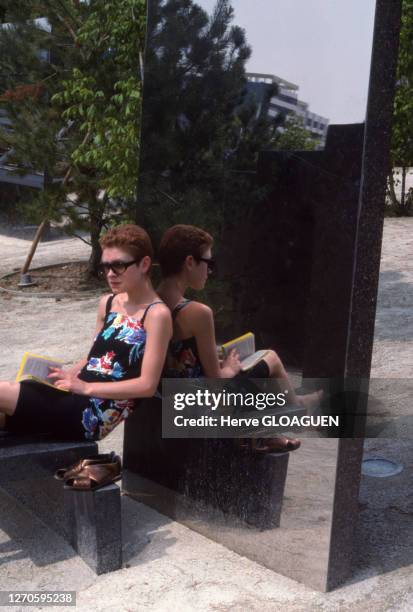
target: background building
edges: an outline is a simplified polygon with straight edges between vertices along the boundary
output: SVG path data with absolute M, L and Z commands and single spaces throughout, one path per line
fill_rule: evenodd
M 282 118 L 292 113 L 301 119 L 305 128 L 310 132 L 312 136 L 324 145 L 329 121 L 328 119 L 310 111 L 308 103 L 303 101 L 298 98 L 298 94 L 299 86 L 275 75 L 256 73 L 247 73 L 247 77 L 248 81 L 247 86 L 249 95 L 254 98 L 258 106 L 257 115 L 264 113 L 273 118 Z

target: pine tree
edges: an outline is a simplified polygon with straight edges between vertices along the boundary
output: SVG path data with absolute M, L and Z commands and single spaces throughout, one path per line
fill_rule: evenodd
M 248 94 L 245 65 L 251 53 L 244 30 L 233 24 L 234 13 L 230 0 L 218 0 L 210 17 L 194 0 L 150 0 L 148 6 L 148 30 L 145 69 L 145 84 L 143 104 L 141 169 L 138 196 L 137 217 L 157 236 L 171 223 L 189 221 L 210 228 L 216 235 L 250 211 L 256 202 L 265 197 L 266 190 L 258 186 L 256 180 L 256 167 L 259 151 L 277 147 L 281 137 L 277 130 L 284 120 L 257 113 L 257 105 Z M 288 134 L 302 145 L 309 135 L 307 131 L 292 134 L 288 123 L 281 144 L 286 142 Z M 266 92 L 270 98 L 278 90 L 275 85 Z
M 239 143 L 240 121 L 235 112 L 242 103 L 246 90 L 245 63 L 251 52 L 242 29 L 232 24 L 233 10 L 228 0 L 219 0 L 211 17 L 192 0 L 150 0 L 148 6 L 148 29 L 145 65 L 145 85 L 143 107 L 140 188 L 138 195 L 138 216 L 157 234 L 169 223 L 191 217 L 200 224 L 219 225 L 223 213 L 222 206 L 216 199 L 217 194 L 221 197 L 222 187 L 228 180 L 231 152 Z

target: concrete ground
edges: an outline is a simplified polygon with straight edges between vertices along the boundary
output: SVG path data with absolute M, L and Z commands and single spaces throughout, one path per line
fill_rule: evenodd
M 76 556 L 71 548 L 35 517 L 0 490 L 0 590 L 77 590 L 77 610 L 88 611 L 228 611 L 338 611 L 408 612 L 413 608 L 413 492 L 412 483 L 413 441 L 408 439 L 397 440 L 381 438 L 366 441 L 366 457 L 379 456 L 402 462 L 405 468 L 399 475 L 385 479 L 363 477 L 360 495 L 360 517 L 355 544 L 353 576 L 344 586 L 328 594 L 318 593 L 232 552 L 126 496 L 122 500 L 124 544 L 124 567 L 116 572 L 98 577 Z M 96 305 L 96 298 L 82 300 L 18 297 L 0 293 L 0 334 L 2 351 L 0 355 L 0 378 L 13 378 L 24 349 L 65 358 L 71 362 L 82 356 L 80 349 L 89 345 L 93 334 Z M 394 379 L 411 378 L 413 362 L 413 219 L 386 219 L 385 226 L 380 288 L 373 360 L 373 375 Z M 77 240 L 60 240 L 40 245 L 32 267 L 88 256 L 87 246 Z M 28 251 L 29 241 L 0 235 L 0 275 L 20 266 Z M 122 428 L 118 429 L 100 444 L 101 448 L 122 450 Z

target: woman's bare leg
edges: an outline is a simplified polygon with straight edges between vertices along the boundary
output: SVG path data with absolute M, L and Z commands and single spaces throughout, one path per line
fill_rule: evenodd
M 287 398 L 290 403 L 296 403 L 297 397 L 289 379 L 288 375 L 278 355 L 272 349 L 264 356 L 264 360 L 267 364 L 269 368 L 270 373 L 270 377 L 275 378 L 280 381 L 282 388 L 282 393 L 287 392 L 288 394 Z
M 6 415 L 10 416 L 14 414 L 16 407 L 20 391 L 20 383 L 14 382 L 6 382 L 2 381 L 0 384 L 0 412 L 2 415 Z M 1 420 L 0 425 L 1 427 Z
M 292 438 L 279 434 L 272 438 L 252 439 L 252 449 L 258 452 L 286 452 L 298 449 L 301 443 L 297 438 Z M 297 397 L 289 379 L 286 371 L 278 355 L 272 349 L 265 355 L 264 359 L 269 368 L 270 377 L 277 379 L 281 383 L 283 393 L 288 392 L 287 399 L 289 403 L 296 403 Z
M 269 368 L 270 377 L 277 379 L 282 387 L 282 392 L 287 392 L 288 403 L 295 405 L 301 406 L 308 409 L 318 404 L 321 398 L 322 391 L 309 394 L 302 396 L 297 396 L 279 356 L 272 349 L 265 355 L 264 359 Z M 253 442 L 253 449 L 257 452 L 282 452 L 296 450 L 300 447 L 301 443 L 298 438 L 292 438 L 282 435 L 275 436 L 277 437 L 261 439 Z
M 278 379 L 283 387 L 282 392 L 288 391 L 288 402 L 294 405 L 301 406 L 304 408 L 311 408 L 318 406 L 323 394 L 322 390 L 304 395 L 298 396 L 292 386 L 287 373 L 278 355 L 271 349 L 265 356 L 264 358 L 270 370 L 270 376 Z

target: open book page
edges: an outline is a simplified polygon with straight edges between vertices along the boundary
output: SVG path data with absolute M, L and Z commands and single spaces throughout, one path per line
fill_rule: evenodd
M 245 371 L 250 369 L 253 367 L 267 354 L 268 350 L 263 350 L 255 351 L 255 335 L 251 332 L 247 332 L 247 333 L 222 345 L 224 356 L 228 355 L 231 350 L 236 349 L 239 355 L 242 370 Z
M 258 362 L 262 360 L 264 356 L 268 353 L 268 350 L 259 350 L 250 355 L 244 359 L 241 360 L 241 369 L 244 371 L 248 370 L 255 366 Z
M 65 363 L 61 360 L 53 359 L 25 352 L 22 359 L 18 373 L 16 377 L 16 381 L 29 380 L 35 380 L 50 386 L 54 386 L 53 381 L 54 380 L 48 379 L 51 367 L 61 367 Z
M 241 336 L 222 345 L 222 347 L 225 357 L 229 354 L 231 350 L 236 349 L 239 355 L 241 361 L 251 355 L 255 352 L 255 335 L 251 332 L 249 332 Z

